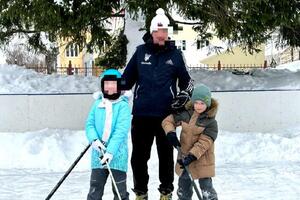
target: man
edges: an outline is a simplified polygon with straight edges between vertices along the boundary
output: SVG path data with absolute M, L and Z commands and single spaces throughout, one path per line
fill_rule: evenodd
M 131 161 L 134 180 L 134 191 L 136 194 L 136 200 L 140 199 L 143 200 L 148 199 L 148 183 L 149 179 L 147 162 L 150 158 L 151 147 L 155 136 L 159 161 L 159 176 L 160 184 L 158 188 L 161 194 L 160 199 L 171 199 L 172 197 L 174 174 L 173 147 L 169 143 L 161 125 L 162 120 L 175 109 L 181 109 L 188 100 L 193 88 L 192 80 L 187 71 L 181 51 L 177 50 L 174 42 L 168 41 L 168 30 L 169 20 L 164 13 L 164 10 L 160 8 L 156 12 L 156 16 L 151 20 L 150 32 L 143 37 L 145 44 L 138 46 L 134 54 L 130 60 L 123 74 L 125 81 L 125 89 L 130 89 L 135 85 L 133 104 L 133 108 L 132 131 L 131 129 L 133 147 Z M 176 96 L 177 91 L 177 81 L 181 92 Z

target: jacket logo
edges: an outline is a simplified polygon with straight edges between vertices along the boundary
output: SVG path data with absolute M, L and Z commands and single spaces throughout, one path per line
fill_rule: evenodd
M 147 65 L 151 65 L 151 62 L 146 62 L 142 61 L 141 64 Z
M 149 61 L 149 60 L 151 56 L 151 54 L 147 54 L 146 52 L 144 59 L 145 62 Z
M 151 61 L 150 63 L 149 60 L 151 56 L 151 54 L 147 54 L 146 52 L 144 59 L 145 60 L 140 63 L 146 65 L 151 65 Z
M 165 63 L 170 65 L 174 65 L 174 64 L 171 59 L 170 59 L 165 62 Z

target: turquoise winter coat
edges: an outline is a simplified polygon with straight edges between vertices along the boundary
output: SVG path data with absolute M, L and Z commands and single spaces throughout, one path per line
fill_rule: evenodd
M 113 158 L 109 165 L 110 168 L 127 172 L 128 164 L 128 134 L 130 126 L 131 120 L 131 112 L 128 101 L 128 98 L 122 95 L 119 99 L 112 103 L 112 116 L 111 133 L 109 138 L 107 142 L 107 152 L 113 155 Z M 105 107 L 100 105 L 103 100 L 103 97 L 99 97 L 93 104 L 87 119 L 85 128 L 88 141 L 91 143 L 96 139 L 101 139 L 104 131 L 105 117 Z M 99 158 L 101 155 L 97 150 L 92 149 L 91 161 L 91 165 L 92 169 L 103 168 L 100 162 Z

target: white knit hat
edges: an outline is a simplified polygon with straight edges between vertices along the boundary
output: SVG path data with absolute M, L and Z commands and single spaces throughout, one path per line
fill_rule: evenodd
M 169 21 L 168 17 L 165 14 L 164 10 L 161 8 L 160 8 L 156 10 L 156 16 L 152 18 L 150 29 L 150 33 L 154 32 L 152 31 L 156 31 L 159 29 L 157 28 L 168 29 Z

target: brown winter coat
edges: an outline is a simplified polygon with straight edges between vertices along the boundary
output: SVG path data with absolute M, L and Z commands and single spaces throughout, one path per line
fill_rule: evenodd
M 173 114 L 164 119 L 162 123 L 162 126 L 166 134 L 171 131 L 175 131 L 176 126 L 182 126 L 182 131 L 180 136 L 181 150 L 184 157 L 189 153 L 193 154 L 198 159 L 192 162 L 189 166 L 189 168 L 193 178 L 196 179 L 215 176 L 215 166 L 214 143 L 215 139 L 217 138 L 218 130 L 217 122 L 215 118 L 217 112 L 218 104 L 216 100 L 212 99 L 212 104 L 208 111 L 200 114 L 200 115 L 193 111 L 193 105 L 190 101 L 186 106 L 186 110 L 178 114 Z M 177 163 L 175 169 L 176 173 L 180 176 L 183 170 L 181 169 L 179 164 Z

